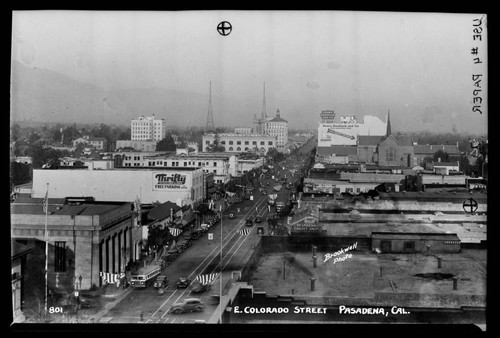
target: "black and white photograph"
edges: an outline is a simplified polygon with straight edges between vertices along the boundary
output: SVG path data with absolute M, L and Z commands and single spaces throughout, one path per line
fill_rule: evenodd
M 270 324 L 292 330 L 295 324 L 344 327 L 354 324 L 382 324 L 389 326 L 467 325 L 480 332 L 487 332 L 488 43 L 487 13 L 321 10 L 180 10 L 144 11 L 59 10 L 12 10 L 10 73 L 10 227 L 12 303 L 11 327 L 75 325 L 159 328 L 210 328 L 245 324 Z

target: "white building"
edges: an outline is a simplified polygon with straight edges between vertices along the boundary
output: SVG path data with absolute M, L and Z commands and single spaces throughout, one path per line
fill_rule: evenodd
M 154 115 L 149 117 L 141 116 L 131 121 L 131 140 L 145 141 L 152 140 L 160 141 L 165 137 L 166 133 L 166 123 L 164 119 L 155 119 Z
M 278 151 L 284 151 L 286 145 L 288 141 L 288 121 L 287 121 L 280 117 L 280 113 L 279 108 L 276 113 L 276 117 L 272 118 L 267 121 L 267 128 L 266 126 L 267 133 L 271 136 L 276 137 L 276 147 Z
M 261 134 L 245 134 L 225 133 L 217 134 L 219 139 L 219 144 L 224 147 L 225 152 L 236 152 L 238 153 L 250 151 L 256 151 L 262 154 L 266 154 L 269 149 L 277 147 L 277 140 L 276 136 L 273 136 Z M 215 134 L 212 133 L 203 135 L 202 140 L 202 151 L 206 152 L 209 145 L 214 143 L 215 138 Z
M 214 173 L 214 183 L 228 183 L 232 176 L 236 176 L 237 172 L 238 154 L 216 153 L 199 153 L 197 154 L 187 155 L 183 154 L 177 155 L 149 156 L 144 158 L 143 166 L 152 167 L 171 167 L 194 168 L 201 168 L 205 174 Z
M 81 138 L 80 138 L 73 140 L 73 147 L 75 147 L 79 144 L 82 144 L 89 145 L 93 147 L 98 150 L 105 150 L 106 147 L 107 149 L 107 140 L 103 137 L 95 137 L 87 135 L 85 135 Z
M 166 155 L 172 152 L 158 151 L 160 152 L 152 151 L 141 151 L 137 152 L 119 152 L 112 154 L 115 161 L 115 167 L 140 167 L 144 166 L 144 159 L 148 157 Z
M 170 201 L 181 206 L 192 204 L 196 207 L 203 199 L 204 174 L 201 168 L 167 167 L 137 167 L 133 168 L 118 168 L 106 170 L 74 169 L 37 169 L 33 170 L 33 186 L 32 197 L 44 197 L 49 182 L 49 198 L 82 197 L 92 197 L 100 201 L 107 201 L 130 202 L 139 198 L 142 203 L 164 202 Z
M 327 147 L 339 145 L 357 145 L 358 140 L 358 136 L 385 136 L 387 133 L 387 123 L 385 123 L 375 116 L 371 116 L 367 115 L 362 117 L 352 116 L 335 116 L 334 111 L 329 111 L 331 114 L 328 119 L 323 118 L 323 121 L 319 123 L 318 130 L 318 147 Z

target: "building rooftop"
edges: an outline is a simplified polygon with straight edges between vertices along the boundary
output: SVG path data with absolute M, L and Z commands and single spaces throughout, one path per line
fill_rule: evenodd
M 427 240 L 425 239 L 433 240 L 460 240 L 456 233 L 447 233 L 425 232 L 404 232 L 402 231 L 398 232 L 394 232 L 372 232 L 371 235 L 372 239 L 383 238 L 404 239 Z
M 458 154 L 459 152 L 457 145 L 415 145 L 413 146 L 414 150 L 414 154 L 427 154 L 431 155 L 438 151 L 439 150 L 441 150 L 450 154 Z
M 14 259 L 25 255 L 32 251 L 33 249 L 16 241 L 11 241 L 11 259 Z
M 102 215 L 118 207 L 121 207 L 129 202 L 84 202 L 75 205 L 65 204 L 56 204 L 50 203 L 53 200 L 63 201 L 66 199 L 49 199 L 49 215 Z M 43 198 L 31 198 L 34 203 L 18 203 L 18 199 L 11 204 L 11 214 L 30 214 L 41 215 L 45 214 L 42 207 Z
M 181 207 L 174 203 L 169 201 L 165 202 L 160 205 L 153 208 L 149 211 L 148 216 L 149 218 L 159 220 L 164 219 L 170 216 L 173 211 L 174 215 L 177 211 L 181 209 Z

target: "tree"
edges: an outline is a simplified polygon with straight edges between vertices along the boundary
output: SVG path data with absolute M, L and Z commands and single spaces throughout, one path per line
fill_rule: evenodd
M 127 128 L 126 130 L 121 132 L 118 137 L 117 139 L 120 140 L 130 140 L 131 138 L 131 128 Z
M 174 141 L 171 135 L 169 134 L 168 133 L 162 140 L 157 143 L 156 147 L 156 151 L 176 151 L 176 146 Z
M 464 155 L 460 155 L 459 166 L 459 170 L 463 172 L 464 174 L 468 175 L 470 171 L 470 163 L 468 157 Z
M 214 142 L 206 147 L 206 152 L 223 152 L 225 151 L 225 147 L 224 146 L 220 144 L 220 138 L 217 132 L 216 131 L 214 138 Z
M 442 159 L 439 161 L 444 162 L 448 162 L 449 160 L 449 155 L 448 153 L 443 151 L 444 150 L 439 150 L 435 152 L 433 156 L 433 160 L 434 162 L 438 162 L 439 160 L 437 159 Z
M 16 186 L 22 184 L 27 183 L 31 181 L 31 174 L 30 165 L 22 163 L 12 162 L 11 163 L 11 176 L 10 174 L 11 182 L 12 186 Z

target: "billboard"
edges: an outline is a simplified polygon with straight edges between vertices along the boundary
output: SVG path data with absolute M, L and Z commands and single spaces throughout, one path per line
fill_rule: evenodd
M 153 181 L 153 190 L 157 191 L 160 190 L 183 189 L 187 189 L 186 180 L 186 175 L 181 174 L 177 173 L 153 172 L 152 174 L 153 178 L 152 183 Z

